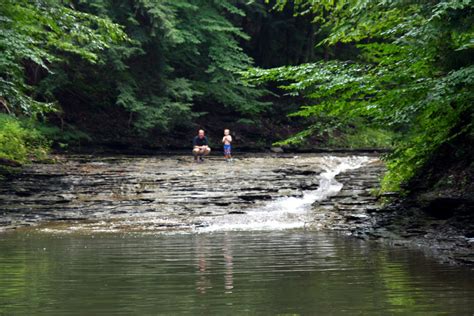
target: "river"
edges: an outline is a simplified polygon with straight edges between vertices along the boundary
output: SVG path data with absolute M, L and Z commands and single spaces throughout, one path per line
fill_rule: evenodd
M 379 163 L 376 156 L 291 155 L 262 157 L 257 155 L 244 157 L 228 164 L 214 157 L 201 164 L 193 164 L 186 156 L 152 157 L 67 157 L 56 165 L 32 165 L 22 174 L 0 188 L 0 201 L 4 212 L 0 244 L 0 315 L 169 314 L 235 314 L 402 315 L 473 315 L 474 273 L 471 268 L 440 264 L 418 251 L 348 237 L 343 231 L 336 232 L 326 229 L 341 224 L 330 213 L 325 202 L 343 189 L 335 175 Z M 359 186 L 351 190 L 370 200 Z M 325 207 L 315 213 L 314 202 Z M 368 182 L 355 178 L 362 187 Z

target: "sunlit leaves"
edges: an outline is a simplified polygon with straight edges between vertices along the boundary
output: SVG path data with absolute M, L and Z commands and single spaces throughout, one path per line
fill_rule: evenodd
M 0 48 L 2 52 L 0 59 L 0 94 L 7 102 L 12 113 L 34 115 L 54 110 L 52 102 L 39 102 L 34 98 L 31 86 L 26 83 L 24 68 L 25 63 L 29 62 L 45 71 L 50 73 L 50 65 L 64 60 L 66 54 L 75 54 L 88 61 L 93 63 L 98 61 L 98 53 L 108 47 L 111 43 L 126 40 L 126 36 L 121 27 L 105 19 L 77 11 L 59 1 L 51 1 L 5 0 L 0 7 Z
M 339 43 L 353 43 L 360 50 L 353 61 L 327 61 L 290 67 L 284 67 L 267 70 L 253 69 L 243 75 L 251 84 L 259 84 L 269 81 L 277 81 L 285 93 L 306 97 L 312 105 L 305 105 L 293 115 L 307 117 L 326 115 L 337 117 L 342 121 L 352 118 L 365 117 L 374 124 L 396 128 L 404 132 L 389 160 L 390 173 L 385 182 L 386 188 L 391 189 L 413 176 L 439 146 L 460 134 L 472 130 L 473 100 L 472 57 L 474 27 L 473 18 L 473 0 L 448 0 L 431 2 L 387 0 L 383 1 L 350 0 L 334 1 L 329 0 L 309 1 L 292 1 L 299 14 L 314 13 L 316 22 L 330 30 L 329 34 L 319 45 L 333 45 Z M 293 139 L 312 134 L 316 130 L 314 125 Z M 277 0 L 275 8 L 280 9 L 287 5 L 288 0 Z

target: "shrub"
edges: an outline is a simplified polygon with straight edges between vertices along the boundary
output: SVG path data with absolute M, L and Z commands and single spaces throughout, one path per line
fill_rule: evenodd
M 22 120 L 12 116 L 4 114 L 0 114 L 0 158 L 6 159 L 21 163 L 24 163 L 31 159 L 38 159 L 45 158 L 49 150 L 50 142 L 36 129 L 32 125 L 29 120 Z

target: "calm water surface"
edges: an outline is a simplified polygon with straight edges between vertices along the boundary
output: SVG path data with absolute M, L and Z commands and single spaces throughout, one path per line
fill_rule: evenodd
M 0 315 L 76 315 L 128 314 L 145 315 L 188 313 L 193 314 L 293 314 L 334 315 L 472 315 L 474 311 L 474 272 L 467 268 L 441 265 L 417 252 L 357 240 L 327 233 L 296 231 L 264 232 L 228 232 L 149 235 L 145 234 L 115 233 L 90 235 L 82 234 L 53 234 L 31 230 L 27 231 L 0 234 Z

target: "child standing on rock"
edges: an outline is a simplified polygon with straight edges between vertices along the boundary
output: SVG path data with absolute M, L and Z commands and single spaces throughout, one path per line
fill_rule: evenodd
M 231 155 L 231 150 L 232 136 L 230 135 L 230 131 L 229 129 L 225 129 L 224 132 L 224 136 L 222 140 L 222 142 L 224 145 L 224 157 L 226 161 L 230 161 L 232 160 Z

